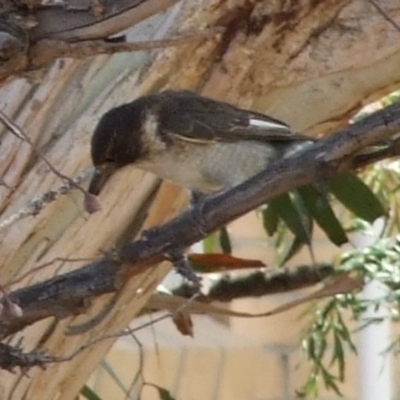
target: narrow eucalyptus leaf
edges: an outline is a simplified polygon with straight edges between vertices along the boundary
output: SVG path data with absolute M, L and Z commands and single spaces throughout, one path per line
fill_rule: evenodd
M 224 227 L 220 229 L 219 236 L 219 241 L 221 249 L 223 253 L 231 254 L 232 252 L 232 247 L 228 231 L 227 231 L 226 227 Z
M 102 398 L 97 395 L 89 386 L 85 385 L 84 385 L 81 390 L 80 393 L 81 396 L 88 400 L 102 400 Z
M 304 204 L 308 212 L 319 226 L 326 234 L 332 243 L 339 246 L 349 241 L 342 226 L 336 217 L 326 196 L 315 188 L 309 185 L 298 190 L 299 195 L 302 197 Z
M 336 360 L 338 364 L 339 379 L 342 383 L 343 382 L 345 375 L 345 356 L 342 343 L 341 337 L 336 333 L 334 333 L 334 348 L 333 355 L 331 363 L 332 365 Z
M 213 233 L 203 239 L 202 243 L 203 245 L 204 253 L 209 254 L 207 253 L 212 253 L 216 251 L 218 243 L 218 237 L 216 233 Z
M 311 244 L 311 234 L 310 219 L 305 220 L 305 216 L 301 214 L 288 193 L 278 197 L 274 202 L 274 206 L 278 215 L 284 222 L 292 233 L 304 244 Z
M 347 173 L 339 176 L 328 183 L 329 189 L 338 200 L 347 208 L 360 218 L 365 220 L 371 223 L 380 217 L 387 215 L 387 211 L 377 197 L 372 191 L 361 179 L 354 175 L 349 173 Z
M 276 203 L 276 199 L 270 202 L 263 210 L 262 208 L 262 216 L 263 226 L 265 230 L 269 236 L 273 236 L 276 232 L 278 227 L 279 220 L 279 216 L 275 207 L 274 206 L 275 201 Z
M 297 237 L 295 237 L 290 247 L 286 252 L 279 264 L 281 266 L 288 262 L 291 258 L 299 252 L 305 244 L 302 240 Z

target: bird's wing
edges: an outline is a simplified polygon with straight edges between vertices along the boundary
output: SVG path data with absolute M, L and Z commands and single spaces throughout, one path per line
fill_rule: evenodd
M 168 91 L 160 94 L 163 98 L 159 107 L 161 125 L 166 134 L 172 134 L 176 137 L 185 140 L 200 143 L 206 143 L 213 141 L 235 142 L 239 140 L 272 141 L 284 142 L 285 141 L 312 140 L 314 139 L 293 132 L 288 125 L 278 120 L 262 114 L 238 108 L 227 103 L 215 101 L 188 91 Z

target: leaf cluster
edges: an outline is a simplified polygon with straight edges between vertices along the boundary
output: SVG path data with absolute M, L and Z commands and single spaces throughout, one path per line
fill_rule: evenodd
M 400 235 L 391 240 L 381 240 L 371 246 L 346 253 L 341 257 L 337 273 L 349 273 L 361 275 L 367 282 L 372 280 L 386 286 L 388 290 L 382 292 L 382 297 L 374 299 L 363 299 L 356 294 L 336 295 L 321 306 L 314 305 L 307 315 L 313 314 L 312 320 L 303 338 L 302 345 L 306 359 L 310 362 L 310 370 L 305 384 L 298 392 L 299 398 L 318 398 L 321 383 L 329 390 L 333 390 L 336 394 L 341 395 L 339 384 L 345 380 L 345 365 L 346 353 L 351 352 L 357 353 L 352 338 L 353 333 L 349 328 L 350 323 L 345 320 L 345 315 L 350 316 L 350 321 L 357 322 L 358 329 L 363 329 L 371 324 L 381 322 L 385 317 L 365 318 L 364 312 L 369 308 L 377 310 L 382 307 L 389 311 L 387 318 L 397 321 L 399 320 L 400 301 L 400 272 L 398 267 L 400 259 Z M 389 351 L 397 348 L 400 342 L 397 338 L 390 347 Z
M 353 174 L 345 173 L 319 187 L 310 185 L 301 188 L 291 193 L 285 194 L 273 200 L 269 204 L 262 208 L 262 215 L 264 227 L 269 236 L 276 235 L 276 247 L 280 255 L 280 264 L 284 264 L 292 258 L 305 245 L 311 249 L 314 224 L 318 225 L 332 243 L 339 246 L 349 241 L 344 225 L 336 215 L 328 196 L 334 196 L 339 203 L 355 217 L 370 223 L 379 218 L 387 215 L 387 207 L 381 200 L 362 179 Z M 293 238 L 288 240 L 287 230 L 293 234 Z

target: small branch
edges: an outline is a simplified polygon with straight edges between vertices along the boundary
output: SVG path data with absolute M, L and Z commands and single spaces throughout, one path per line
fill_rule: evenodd
M 178 37 L 169 39 L 128 43 L 117 43 L 107 42 L 103 40 L 84 41 L 73 43 L 51 39 L 42 40 L 32 47 L 30 51 L 30 59 L 31 67 L 38 68 L 45 66 L 54 60 L 61 57 L 70 58 L 81 58 L 94 56 L 102 54 L 111 54 L 123 52 L 127 52 L 142 51 L 177 46 L 191 42 L 212 38 L 221 33 L 221 29 L 213 28 L 215 29 L 209 29 L 203 32 L 185 33 Z
M 117 291 L 125 281 L 132 276 L 155 265 L 165 259 L 165 255 L 177 249 L 185 248 L 202 239 L 207 235 L 248 212 L 282 194 L 322 178 L 329 179 L 340 173 L 353 167 L 352 159 L 369 146 L 386 141 L 400 131 L 400 102 L 376 113 L 330 137 L 314 144 L 303 151 L 271 164 L 269 168 L 242 184 L 227 191 L 206 198 L 169 222 L 152 230 L 137 240 L 122 246 L 110 255 L 88 264 L 81 268 L 34 285 L 14 291 L 7 296 L 14 303 L 19 305 L 23 312 L 21 317 L 0 318 L 0 339 L 34 322 L 50 316 L 61 318 L 82 312 L 93 298 L 103 294 Z
M 133 396 L 133 391 L 139 379 L 143 382 L 145 382 L 144 373 L 144 364 L 145 356 L 144 347 L 142 344 L 133 332 L 132 331 L 130 335 L 137 345 L 138 347 L 138 354 L 139 358 L 138 369 L 135 375 L 134 375 L 131 383 L 124 399 L 125 400 L 130 400 Z
M 392 141 L 391 141 L 385 146 L 381 148 L 378 148 L 375 150 L 368 151 L 364 153 L 359 154 L 353 161 L 353 165 L 354 169 L 359 169 L 368 165 L 379 161 L 385 159 L 400 156 L 400 138 L 398 138 Z
M 7 370 L 11 372 L 17 367 L 21 368 L 22 372 L 25 373 L 30 367 L 37 366 L 44 369 L 45 365 L 51 362 L 55 362 L 56 358 L 48 356 L 41 352 L 36 351 L 27 353 L 23 353 L 20 347 L 14 347 L 1 343 L 0 344 L 0 368 Z
M 201 279 L 192 269 L 189 265 L 188 261 L 184 254 L 182 250 L 178 249 L 177 249 L 165 254 L 165 257 L 170 260 L 173 264 L 175 271 L 189 282 L 193 287 L 196 293 L 200 291 L 201 287 Z
M 36 147 L 32 141 L 26 133 L 7 116 L 0 110 L 0 120 L 10 131 L 13 134 L 19 139 L 29 144 L 34 152 L 47 166 L 55 175 L 66 181 L 71 184 L 76 186 L 72 180 L 72 179 L 64 175 L 58 171 Z
M 0 178 L 0 186 L 2 186 L 10 190 L 13 188 L 5 182 L 4 179 Z
M 83 171 L 78 175 L 74 178 L 68 178 L 68 180 L 65 184 L 61 185 L 58 189 L 49 191 L 35 198 L 30 201 L 23 207 L 15 213 L 6 218 L 2 221 L 0 221 L 0 231 L 6 228 L 16 222 L 20 220 L 29 216 L 34 216 L 38 214 L 46 205 L 54 201 L 59 197 L 68 193 L 73 189 L 79 188 L 79 184 L 86 180 L 86 178 L 90 176 L 92 172 L 92 167 Z
M 177 313 L 181 312 L 189 305 L 196 300 L 199 295 L 198 293 L 192 296 L 183 304 L 175 310 L 171 312 L 168 312 L 155 318 L 152 318 L 148 323 L 142 323 L 139 327 L 125 329 L 121 331 L 101 336 L 90 341 L 89 341 L 76 350 L 70 354 L 66 356 L 53 359 L 54 362 L 62 362 L 69 361 L 85 350 L 95 345 L 100 342 L 111 339 L 115 339 L 123 336 L 132 335 L 137 332 L 155 324 L 168 318 L 172 317 Z
M 400 26 L 394 19 L 390 17 L 384 9 L 374 0 L 368 0 L 376 9 L 396 30 L 400 32 Z
M 0 121 L 19 139 L 25 142 L 30 145 L 35 154 L 41 159 L 54 174 L 66 182 L 61 194 L 65 194 L 64 191 L 74 188 L 82 192 L 86 196 L 84 197 L 92 198 L 94 197 L 81 187 L 71 178 L 59 172 L 36 147 L 35 145 L 26 133 L 7 116 L 0 110 Z M 43 203 L 47 203 L 52 201 L 56 198 L 52 198 L 58 194 L 53 192 L 47 192 L 48 200 L 44 199 Z M 83 172 L 84 178 L 88 177 L 86 176 L 87 172 Z M 96 207 L 95 203 L 93 206 L 94 210 Z M 84 179 L 79 178 L 80 181 Z M 40 204 L 37 205 L 40 207 Z

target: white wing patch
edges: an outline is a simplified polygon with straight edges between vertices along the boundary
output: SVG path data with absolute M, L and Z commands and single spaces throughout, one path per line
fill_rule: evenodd
M 158 131 L 159 127 L 159 123 L 157 118 L 155 114 L 148 112 L 144 121 L 144 125 L 143 127 L 144 133 L 142 137 L 142 143 L 144 147 L 149 149 L 156 150 L 163 150 L 166 148 L 166 144 L 159 136 Z
M 261 128 L 274 130 L 278 129 L 284 131 L 290 131 L 290 129 L 285 125 L 277 123 L 271 121 L 267 121 L 259 119 L 254 118 L 250 118 L 249 121 L 250 126 L 258 127 Z
M 183 141 L 193 143 L 204 145 L 208 145 L 209 144 L 217 142 L 214 140 L 198 138 L 191 137 L 180 135 L 175 133 L 174 136 L 176 138 Z

